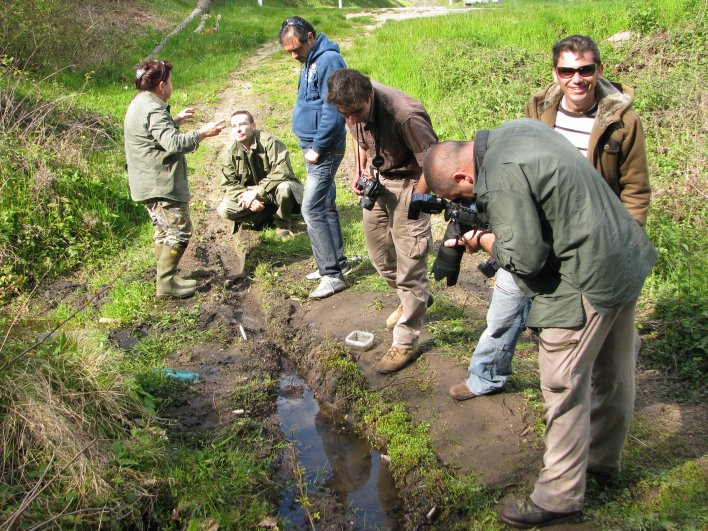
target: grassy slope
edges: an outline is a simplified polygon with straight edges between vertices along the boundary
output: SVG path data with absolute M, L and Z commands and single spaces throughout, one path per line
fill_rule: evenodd
M 548 47 L 557 37 L 573 32 L 589 33 L 602 40 L 617 30 L 636 27 L 660 36 L 665 28 L 670 38 L 646 40 L 615 51 L 603 45 L 608 76 L 639 87 L 637 104 L 647 127 L 655 195 L 649 234 L 661 241 L 663 262 L 648 285 L 647 310 L 643 325 L 653 333 L 645 336 L 648 351 L 656 353 L 657 366 L 690 373 L 685 360 L 694 363 L 696 378 L 705 373 L 701 353 L 706 350 L 698 316 L 706 310 L 702 303 L 686 308 L 676 302 L 706 300 L 699 266 L 705 263 L 705 240 L 699 223 L 701 208 L 678 175 L 699 178 L 701 137 L 693 121 L 676 121 L 697 97 L 698 83 L 686 83 L 686 76 L 700 76 L 692 41 L 680 42 L 675 24 L 683 23 L 693 35 L 702 18 L 685 21 L 676 1 L 641 8 L 623 2 L 574 2 L 572 12 L 564 2 L 511 4 L 484 17 L 475 14 L 391 24 L 348 49 L 348 62 L 384 82 L 403 89 L 425 101 L 442 138 L 470 136 L 476 128 L 493 126 L 504 118 L 518 117 L 530 92 L 548 81 Z M 704 526 L 705 462 L 684 459 L 680 440 L 668 439 L 664 443 L 678 452 L 663 451 L 653 444 L 649 452 L 636 442 L 628 447 L 629 463 L 648 462 L 648 466 L 632 466 L 616 489 L 591 491 L 590 514 L 592 519 L 623 528 Z M 174 106 L 213 101 L 229 72 L 237 66 L 239 58 L 276 31 L 280 20 L 292 9 L 268 8 L 261 11 L 237 3 L 217 3 L 216 11 L 224 15 L 220 34 L 198 37 L 188 31 L 171 42 L 160 55 L 178 64 Z M 108 66 L 98 71 L 71 113 L 90 111 L 107 115 L 118 123 L 132 95 L 129 68 Z M 499 493 L 482 491 L 468 478 L 434 477 L 447 489 L 447 502 L 463 511 L 470 527 L 488 526 L 494 521 L 490 503 Z M 132 247 L 135 233 L 139 235 L 138 250 L 123 255 L 121 265 L 138 272 L 151 266 L 143 251 L 149 240 L 149 227 L 124 197 L 117 222 L 132 231 L 129 236 L 118 230 L 113 247 L 97 245 L 87 235 L 85 249 L 89 258 L 95 247 L 110 255 L 116 245 Z M 157 440 L 147 430 L 118 443 L 120 465 L 127 470 L 146 471 L 165 457 Z M 125 323 L 136 322 L 141 315 L 155 311 L 149 284 L 131 283 L 116 289 L 113 315 Z M 115 189 L 115 198 L 121 195 L 120 151 L 109 149 L 110 161 L 78 172 L 79 178 Z M 400 409 L 393 408 L 382 434 L 390 439 L 403 432 L 422 444 L 423 454 L 407 453 L 414 465 L 429 458 L 424 437 Z M 351 31 L 341 14 L 329 9 L 308 16 L 324 31 L 340 40 Z M 126 367 L 127 374 L 158 364 L 170 346 L 156 344 L 147 349 L 146 359 Z M 132 52 L 124 53 L 121 65 L 132 64 L 159 39 L 156 34 L 137 39 Z M 632 437 L 643 441 L 660 439 L 656 426 L 635 425 Z M 285 108 L 291 104 L 292 92 L 282 95 L 282 87 L 273 86 L 263 94 Z M 355 242 L 350 250 L 360 255 L 363 243 L 357 223 L 347 223 L 348 242 Z M 182 0 L 165 9 L 177 20 L 192 7 Z M 85 78 L 66 74 L 61 80 L 75 90 Z M 92 280 L 97 286 L 116 274 L 109 267 Z M 654 57 L 661 58 L 661 80 L 656 82 Z M 287 124 L 273 123 L 274 129 L 288 136 Z M 637 56 L 645 58 L 645 68 L 634 68 Z M 58 355 L 52 348 L 33 361 Z M 185 324 L 185 315 L 174 315 L 174 322 Z M 80 318 L 84 324 L 93 319 L 89 311 Z M 347 205 L 353 202 L 351 195 L 339 194 Z M 67 314 L 68 309 L 60 307 L 54 318 Z M 94 200 L 97 207 L 106 201 L 100 195 Z M 59 212 L 48 223 L 67 217 Z M 193 507 L 194 514 L 203 514 L 204 507 Z M 365 397 L 368 404 L 376 404 L 375 398 Z M 662 60 L 672 53 L 673 63 Z M 77 351 L 76 342 L 66 352 Z M 680 333 L 693 328 L 692 336 Z M 155 390 L 154 382 L 142 385 Z M 670 123 L 671 135 L 663 130 Z

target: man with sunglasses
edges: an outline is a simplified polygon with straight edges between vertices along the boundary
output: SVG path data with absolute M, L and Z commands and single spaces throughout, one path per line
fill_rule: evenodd
M 303 150 L 307 175 L 302 210 L 318 270 L 307 275 L 308 280 L 320 280 L 318 287 L 310 293 L 309 298 L 321 299 L 346 289 L 344 275 L 349 269 L 343 247 L 343 240 L 338 212 L 336 206 L 336 189 L 334 177 L 343 158 L 346 145 L 346 133 L 343 119 L 334 105 L 327 103 L 327 81 L 334 72 L 346 66 L 337 44 L 331 41 L 322 32 L 317 36 L 313 26 L 303 18 L 295 16 L 284 19 L 279 36 L 279 43 L 293 58 L 303 65 L 300 73 L 297 99 L 292 118 L 292 127 Z
M 602 79 L 602 65 L 599 50 L 593 40 L 586 36 L 572 35 L 561 40 L 553 46 L 553 83 L 533 96 L 526 106 L 526 116 L 544 122 L 571 142 L 594 166 L 640 226 L 644 227 L 650 200 L 650 190 L 644 136 L 639 117 L 631 108 L 633 94 L 631 89 Z M 454 400 L 466 400 L 478 396 L 502 392 L 511 373 L 512 359 L 518 338 L 525 327 L 530 301 L 516 284 L 510 272 L 500 269 L 497 273 L 492 299 L 487 315 L 487 327 L 480 337 L 470 362 L 468 380 L 450 387 L 450 394 Z M 613 475 L 617 470 L 606 470 L 607 475 Z
M 423 213 L 416 219 L 407 219 L 411 196 L 414 191 L 425 193 L 427 189 L 422 170 L 422 162 L 426 150 L 438 141 L 429 116 L 421 103 L 403 92 L 375 82 L 356 70 L 342 69 L 333 74 L 329 81 L 328 101 L 334 104 L 345 119 L 353 140 L 356 164 L 350 187 L 355 194 L 361 196 L 365 193 L 358 185 L 362 177 L 370 183 L 372 178 L 378 181 L 379 191 L 375 197 L 367 197 L 375 202 L 363 210 L 363 226 L 371 262 L 390 287 L 396 290 L 400 304 L 387 320 L 387 328 L 394 330 L 392 345 L 376 366 L 377 373 L 386 374 L 400 370 L 412 360 L 416 352 L 426 310 L 432 301 L 428 290 L 427 267 L 427 255 L 432 245 L 430 215 Z

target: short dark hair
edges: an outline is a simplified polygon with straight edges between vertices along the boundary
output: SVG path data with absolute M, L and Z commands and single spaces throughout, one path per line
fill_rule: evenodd
M 589 36 L 575 35 L 571 35 L 555 43 L 552 48 L 553 58 L 553 66 L 556 67 L 560 57 L 563 52 L 569 51 L 581 56 L 588 51 L 592 53 L 594 63 L 598 65 L 602 64 L 599 50 L 595 42 Z
M 152 91 L 158 86 L 161 81 L 168 81 L 172 68 L 172 64 L 167 61 L 155 60 L 153 59 L 142 62 L 138 67 L 135 77 L 135 86 L 138 91 Z
M 254 123 L 254 118 L 253 116 L 249 111 L 245 110 L 236 110 L 238 111 L 234 111 L 231 115 L 231 119 L 232 118 L 237 115 L 246 115 L 248 118 L 250 123 Z
M 450 198 L 452 194 L 456 191 L 458 185 L 452 177 L 455 172 L 462 167 L 469 151 L 470 145 L 470 141 L 447 141 L 432 145 L 427 151 L 422 166 L 426 182 L 433 192 L 442 197 Z
M 293 16 L 285 19 L 282 24 L 279 34 L 279 41 L 282 46 L 285 37 L 294 36 L 299 42 L 303 43 L 307 41 L 309 32 L 316 37 L 316 33 L 314 27 L 307 21 L 303 18 L 298 16 Z
M 350 108 L 367 100 L 373 89 L 370 79 L 357 70 L 349 69 L 340 69 L 333 73 L 328 80 L 328 89 L 327 102 L 334 105 L 346 108 Z

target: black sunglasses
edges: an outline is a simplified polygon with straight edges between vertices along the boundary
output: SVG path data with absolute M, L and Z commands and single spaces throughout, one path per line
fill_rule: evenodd
M 577 72 L 582 77 L 589 77 L 595 74 L 598 65 L 594 64 L 590 64 L 584 65 L 578 68 L 564 67 L 556 67 L 556 71 L 559 77 L 565 79 L 569 79 L 573 77 Z
M 285 19 L 282 24 L 282 28 L 286 27 L 287 26 L 293 26 L 306 27 L 306 25 L 304 21 L 298 18 L 292 17 Z

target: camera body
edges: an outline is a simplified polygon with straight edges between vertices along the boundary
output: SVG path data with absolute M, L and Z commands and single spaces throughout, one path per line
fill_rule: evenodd
M 478 270 L 487 278 L 491 278 L 495 276 L 496 273 L 500 267 L 494 258 L 490 257 L 482 262 L 477 266 Z
M 464 205 L 456 201 L 446 200 L 433 194 L 412 194 L 408 215 L 409 219 L 417 219 L 421 212 L 433 214 L 444 212 L 444 219 L 449 222 L 442 240 L 461 239 L 463 234 L 475 229 L 486 228 L 486 224 L 480 219 L 476 204 Z M 438 281 L 445 278 L 448 287 L 456 284 L 459 276 L 461 261 L 465 251 L 464 246 L 448 247 L 441 245 L 432 267 L 433 277 Z M 486 277 L 491 278 L 499 267 L 495 260 L 490 258 L 477 267 Z
M 381 191 L 381 185 L 379 179 L 379 171 L 385 162 L 385 160 L 381 155 L 377 154 L 372 160 L 373 172 L 373 178 L 370 179 L 361 174 L 360 174 L 355 186 L 364 192 L 359 203 L 361 207 L 367 210 L 372 210 Z
M 356 187 L 364 192 L 359 203 L 361 207 L 367 210 L 372 210 L 380 191 L 381 186 L 378 179 L 369 179 L 361 175 L 357 181 Z

